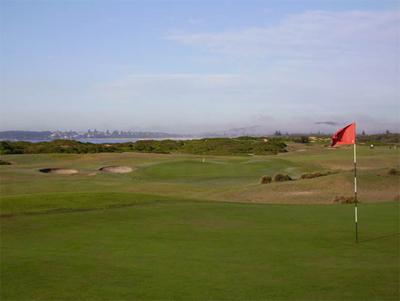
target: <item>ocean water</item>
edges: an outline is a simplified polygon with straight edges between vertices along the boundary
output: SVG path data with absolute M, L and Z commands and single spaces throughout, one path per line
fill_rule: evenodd
M 106 143 L 117 143 L 134 142 L 139 141 L 136 139 L 76 139 L 74 140 L 79 141 L 85 143 L 101 144 Z M 49 142 L 53 140 L 10 140 L 13 141 L 25 141 L 33 143 L 42 142 Z
M 76 140 L 85 143 L 101 144 L 108 143 L 118 143 L 133 142 L 133 143 L 137 141 L 137 139 L 78 139 Z
M 100 139 L 75 139 L 73 140 L 79 141 L 83 143 L 104 144 L 119 143 L 132 142 L 134 143 L 139 140 L 145 140 L 144 138 L 140 139 L 111 139 L 104 138 Z M 146 140 L 172 140 L 179 141 L 184 140 L 201 139 L 199 138 L 151 138 Z M 15 140 L 11 140 L 12 142 L 17 141 L 27 141 L 32 143 L 43 142 L 49 142 L 53 140 L 19 140 L 13 139 Z M 0 141 L 8 140 L 10 139 L 0 139 Z

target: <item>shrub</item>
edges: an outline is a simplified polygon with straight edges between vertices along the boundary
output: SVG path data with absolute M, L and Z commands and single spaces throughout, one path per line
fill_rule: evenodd
M 400 171 L 396 168 L 390 168 L 388 172 L 386 173 L 389 175 L 396 176 L 400 175 Z
M 285 174 L 284 177 L 284 181 L 291 181 L 292 179 L 289 175 Z
M 335 196 L 333 200 L 333 203 L 340 204 L 338 203 L 343 204 L 348 204 L 355 203 L 355 198 L 353 197 L 337 196 Z
M 311 179 L 312 177 L 310 173 L 303 173 L 300 177 L 300 179 Z
M 288 175 L 287 174 L 283 174 L 277 173 L 277 175 L 276 173 L 272 179 L 273 182 L 278 182 L 289 181 L 293 179 Z
M 19 145 L 16 143 L 15 143 L 8 141 L 1 141 L 0 144 L 0 154 L 4 155 L 9 154 L 22 154 L 23 152 L 23 148 Z
M 0 160 L 0 165 L 11 165 L 11 163 L 6 161 Z
M 309 138 L 306 136 L 295 136 L 297 137 L 293 137 L 292 140 L 293 141 L 297 143 L 309 143 Z
M 255 141 L 265 141 L 261 138 L 257 137 L 243 136 L 241 136 L 235 139 L 240 140 Z
M 280 182 L 284 181 L 284 175 L 279 173 L 277 174 L 275 174 L 272 180 L 272 181 L 276 182 Z
M 266 175 L 265 175 L 261 177 L 260 184 L 266 184 L 271 183 L 272 179 L 270 176 Z

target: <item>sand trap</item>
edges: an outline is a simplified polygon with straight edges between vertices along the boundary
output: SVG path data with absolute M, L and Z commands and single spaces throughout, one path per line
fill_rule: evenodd
M 107 166 L 109 167 L 104 167 L 100 168 L 100 171 L 108 172 L 113 173 L 127 173 L 132 171 L 132 169 L 131 167 L 123 166 Z
M 43 173 L 60 174 L 74 174 L 78 172 L 76 169 L 72 169 L 56 168 L 48 168 L 44 169 L 38 170 Z

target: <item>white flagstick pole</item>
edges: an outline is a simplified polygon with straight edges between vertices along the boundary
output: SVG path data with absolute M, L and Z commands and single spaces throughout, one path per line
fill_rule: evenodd
M 354 166 L 355 184 L 355 217 L 356 235 L 356 243 L 358 243 L 358 237 L 357 220 L 357 180 L 356 163 L 356 142 L 355 140 L 354 147 Z

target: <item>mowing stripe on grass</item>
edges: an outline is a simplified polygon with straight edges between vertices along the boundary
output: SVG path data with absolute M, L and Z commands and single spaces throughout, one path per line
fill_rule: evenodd
M 399 203 L 360 204 L 360 244 L 354 243 L 352 205 L 331 206 L 319 205 L 302 206 L 290 205 L 271 205 L 212 203 L 178 203 L 154 203 L 147 206 L 134 206 L 129 208 L 58 214 L 16 216 L 1 220 L 2 238 L 1 261 L 2 288 L 1 300 L 289 300 L 397 300 L 399 296 L 399 238 L 398 234 L 399 216 Z
M 194 202 L 203 200 L 186 198 L 163 196 L 148 194 L 113 192 L 109 193 L 105 192 L 99 193 L 62 193 L 40 194 L 23 195 L 4 197 L 0 199 L 1 217 L 23 214 L 34 214 L 58 212 L 69 211 L 76 211 L 89 210 L 122 207 L 160 202 L 183 202 L 187 201 Z

